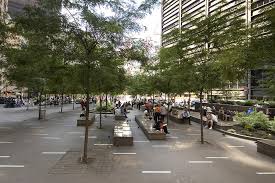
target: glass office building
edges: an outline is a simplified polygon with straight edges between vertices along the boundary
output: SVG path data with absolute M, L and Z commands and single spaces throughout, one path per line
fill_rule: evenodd
M 219 8 L 225 10 L 232 9 L 233 12 L 236 7 L 242 8 L 237 15 L 245 19 L 247 24 L 253 26 L 253 21 L 259 16 L 263 13 L 264 9 L 275 5 L 275 0 L 162 0 L 162 39 L 161 43 L 163 47 L 168 47 L 173 44 L 177 40 L 168 40 L 170 39 L 163 36 L 168 33 L 172 30 L 176 28 L 189 28 L 192 20 L 200 17 L 210 15 L 214 12 Z M 260 70 L 258 71 L 251 71 L 248 78 L 247 86 L 243 88 L 248 88 L 247 91 L 248 98 L 252 97 L 261 97 L 265 96 L 264 90 L 259 86 L 259 82 L 256 81 L 264 78 L 264 73 Z

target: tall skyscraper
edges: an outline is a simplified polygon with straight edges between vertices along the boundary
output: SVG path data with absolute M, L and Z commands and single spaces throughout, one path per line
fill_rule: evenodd
M 167 47 L 173 44 L 177 40 L 169 40 L 163 36 L 168 33 L 172 30 L 176 28 L 189 28 L 190 24 L 192 20 L 200 17 L 210 15 L 214 12 L 220 7 L 223 11 L 229 9 L 233 11 L 235 7 L 242 8 L 238 15 L 246 20 L 246 23 L 253 26 L 253 22 L 257 17 L 261 16 L 265 9 L 275 5 L 275 0 L 162 0 L 162 41 L 161 43 L 162 47 Z M 256 80 L 263 78 L 263 74 L 260 70 L 256 70 L 251 72 L 252 76 L 248 83 L 248 95 L 256 96 L 262 97 L 264 94 L 262 89 L 257 84 Z

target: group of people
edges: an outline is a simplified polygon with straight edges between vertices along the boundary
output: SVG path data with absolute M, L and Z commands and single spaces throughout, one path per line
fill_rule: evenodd
M 165 116 L 166 116 L 168 112 L 165 106 L 160 104 L 158 104 L 154 106 L 151 102 L 147 102 L 146 104 L 145 102 L 145 110 L 144 112 L 145 116 L 148 116 L 150 120 L 153 119 L 154 119 L 155 122 L 153 126 L 156 130 L 162 131 L 167 134 L 169 134 L 167 127 L 167 124 L 164 123 Z
M 118 101 L 114 104 L 116 104 L 114 111 L 114 114 L 117 115 L 124 115 L 125 118 L 129 118 L 127 116 L 127 108 L 130 104 L 126 102 L 122 104 L 120 101 Z

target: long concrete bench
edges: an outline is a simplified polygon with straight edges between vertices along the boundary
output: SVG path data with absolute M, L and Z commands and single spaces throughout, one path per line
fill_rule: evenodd
M 257 141 L 257 152 L 263 153 L 264 154 L 273 158 L 275 158 L 275 140 L 261 140 Z
M 153 120 L 146 119 L 142 116 L 135 116 L 135 120 L 149 140 L 165 140 L 166 138 L 166 134 L 163 132 L 156 130 L 153 128 L 154 122 Z
M 190 119 L 187 119 L 178 118 L 177 116 L 170 114 L 169 117 L 171 120 L 177 123 L 188 123 L 189 125 L 189 120 L 191 121 L 191 117 L 190 115 Z
M 124 120 L 125 121 L 116 121 L 115 124 L 114 128 L 113 145 L 116 146 L 129 146 L 133 145 L 133 137 L 132 132 L 130 128 L 130 126 L 128 122 Z
M 233 121 L 223 121 L 219 120 L 218 122 L 214 122 L 213 124 L 213 128 L 216 129 L 226 130 L 230 129 L 235 125 L 240 123 Z M 191 121 L 198 123 L 202 122 L 200 120 L 200 114 L 198 113 L 193 113 L 195 112 L 191 113 Z
M 126 120 L 126 117 L 123 115 L 115 115 L 114 118 L 115 120 L 119 120 L 122 121 Z
M 84 117 L 79 117 L 81 118 L 77 119 L 77 126 L 85 126 L 86 124 L 86 118 Z M 88 125 L 91 126 L 95 121 L 95 114 L 90 114 L 89 116 Z

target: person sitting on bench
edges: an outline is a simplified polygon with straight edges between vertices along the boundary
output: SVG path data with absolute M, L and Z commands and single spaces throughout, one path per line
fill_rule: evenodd
M 169 134 L 167 127 L 167 124 L 164 124 L 163 120 L 160 120 L 156 122 L 153 127 L 157 130 L 162 131 L 167 134 Z
M 182 113 L 182 118 L 183 120 L 187 119 L 189 123 L 190 126 L 191 124 L 191 119 L 190 121 L 191 116 L 189 111 L 188 111 L 186 107 L 185 107 Z

